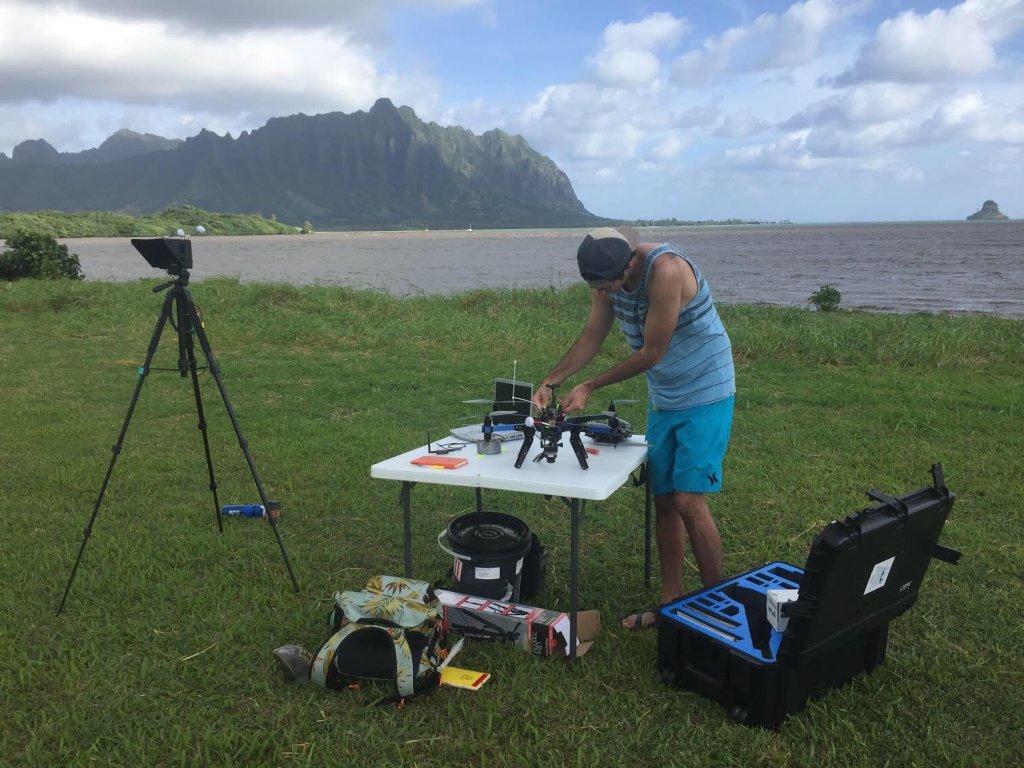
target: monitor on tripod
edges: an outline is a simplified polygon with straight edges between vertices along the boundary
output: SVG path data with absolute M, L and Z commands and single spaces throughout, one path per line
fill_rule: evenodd
M 180 276 L 183 271 L 193 267 L 193 260 L 190 240 L 183 238 L 163 237 L 159 238 L 132 238 L 131 243 L 152 267 L 165 270 L 171 274 Z
M 139 369 L 134 391 L 116 443 L 112 447 L 110 460 L 89 520 L 83 531 L 82 541 L 57 612 L 62 612 L 91 534 L 110 479 L 143 387 L 153 369 L 152 364 L 165 327 L 169 324 L 177 336 L 178 370 L 182 378 L 191 376 L 199 429 L 202 436 L 214 512 L 219 530 L 223 533 L 223 509 L 220 504 L 199 379 L 195 343 L 198 342 L 206 362 L 204 368 L 214 379 L 248 466 L 262 505 L 267 512 L 266 519 L 272 528 L 295 592 L 299 590 L 278 526 L 279 509 L 268 498 L 229 398 L 197 308 L 187 287 L 189 280 L 188 269 L 192 267 L 191 242 L 184 238 L 132 238 L 131 243 L 150 265 L 174 275 L 176 279 L 153 288 L 153 293 L 167 292 L 142 365 Z

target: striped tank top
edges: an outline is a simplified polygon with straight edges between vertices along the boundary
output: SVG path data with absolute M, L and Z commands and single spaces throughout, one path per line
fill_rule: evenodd
M 735 393 L 735 377 L 730 341 L 714 304 L 710 289 L 697 266 L 684 255 L 666 243 L 651 250 L 646 257 L 639 287 L 632 292 L 620 290 L 611 295 L 616 320 L 631 348 L 636 352 L 642 348 L 644 341 L 643 331 L 649 305 L 648 286 L 650 271 L 655 261 L 662 256 L 683 258 L 692 268 L 697 282 L 697 292 L 691 301 L 681 309 L 674 333 L 662 359 L 646 371 L 649 395 L 656 410 L 677 410 L 719 401 Z

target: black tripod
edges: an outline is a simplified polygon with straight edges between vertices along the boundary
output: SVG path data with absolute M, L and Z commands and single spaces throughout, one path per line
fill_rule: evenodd
M 145 380 L 151 369 L 151 364 L 165 326 L 169 319 L 177 332 L 179 353 L 178 370 L 181 377 L 191 376 L 197 411 L 218 527 L 223 533 L 223 523 L 201 396 L 193 337 L 197 338 L 207 361 L 207 367 L 216 382 L 239 443 L 247 462 L 269 522 L 274 532 L 295 592 L 299 590 L 278 526 L 279 505 L 269 500 L 220 375 L 220 368 L 208 341 L 199 315 L 187 286 L 189 281 L 188 269 L 192 266 L 190 241 L 167 238 L 133 239 L 132 243 L 153 266 L 165 269 L 177 279 L 153 288 L 154 293 L 170 289 L 163 303 L 131 401 L 117 440 L 112 449 L 112 455 L 89 521 L 83 532 L 83 539 L 57 612 L 62 612 L 89 538 L 115 464 L 118 457 Z

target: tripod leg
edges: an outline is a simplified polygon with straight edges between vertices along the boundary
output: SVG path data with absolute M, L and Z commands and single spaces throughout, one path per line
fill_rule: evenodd
M 216 519 L 219 531 L 223 534 L 223 521 L 217 491 L 217 485 L 211 453 L 197 370 L 195 352 L 189 323 L 195 322 L 195 318 L 187 318 L 179 300 L 178 304 L 179 330 L 179 348 L 182 359 L 179 363 L 179 369 L 183 371 L 187 369 L 191 374 L 194 395 L 198 419 L 198 428 L 201 432 L 209 479 L 209 487 L 212 493 Z
M 290 563 L 284 543 L 279 531 L 276 514 L 271 513 L 267 496 L 254 461 L 229 398 L 220 373 L 220 368 L 200 321 L 190 294 L 187 289 L 183 289 L 181 301 L 185 301 L 185 309 L 190 325 L 194 330 L 208 363 L 208 367 L 216 382 L 230 420 L 237 438 L 246 460 L 264 508 L 268 510 L 267 519 L 273 530 L 288 573 L 296 593 L 300 591 Z
M 116 442 L 112 448 L 112 455 L 89 520 L 83 532 L 83 539 L 57 611 L 58 615 L 62 612 L 83 555 L 114 467 L 122 446 L 143 385 L 147 376 L 164 327 L 170 315 L 173 295 L 169 293 L 164 302 L 161 313 L 155 326 L 143 366 L 139 369 L 137 383 L 126 415 Z

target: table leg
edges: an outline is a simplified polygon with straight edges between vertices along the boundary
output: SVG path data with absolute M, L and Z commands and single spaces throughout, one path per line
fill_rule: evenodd
M 482 493 L 482 489 L 478 486 L 475 490 L 476 500 L 476 511 L 479 512 L 483 511 Z
M 570 551 L 570 609 L 569 658 L 573 662 L 576 658 L 577 632 L 578 593 L 579 524 L 580 518 L 585 500 L 573 498 L 570 502 L 571 532 Z
M 411 489 L 415 483 L 408 481 L 403 481 L 402 489 L 400 495 L 403 511 L 404 551 L 404 575 L 407 579 L 412 577 L 411 505 Z
M 651 572 L 652 568 L 651 555 L 652 524 L 651 517 L 652 498 L 649 461 L 644 464 L 645 486 L 645 551 L 644 566 L 645 584 L 649 586 L 651 579 Z

